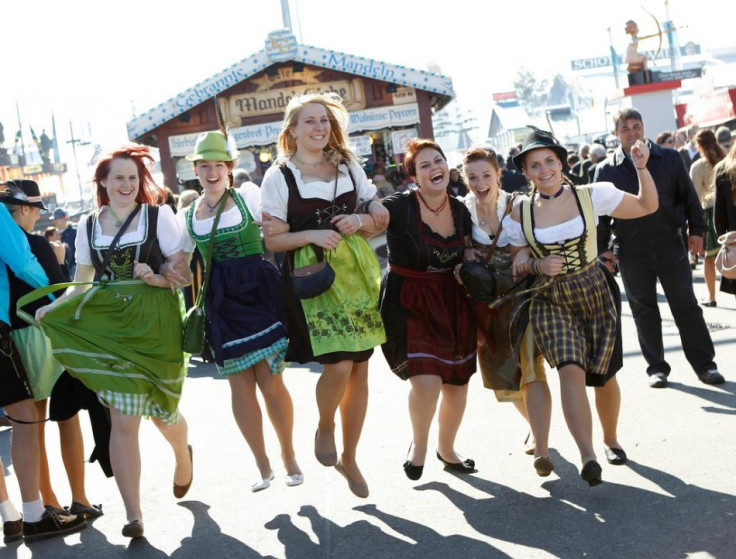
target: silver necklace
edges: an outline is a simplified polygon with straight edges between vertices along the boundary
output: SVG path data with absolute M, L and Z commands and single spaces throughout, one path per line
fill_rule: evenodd
M 207 207 L 210 214 L 214 213 L 217 209 L 220 203 L 227 192 L 227 188 L 225 191 L 217 201 L 214 205 L 210 205 L 205 196 L 203 194 L 202 200 L 206 207 Z
M 324 155 L 320 161 L 316 162 L 309 163 L 305 162 L 294 153 L 292 156 L 296 161 L 302 165 L 307 166 L 311 165 L 312 167 L 316 168 L 323 164 L 325 162 Z

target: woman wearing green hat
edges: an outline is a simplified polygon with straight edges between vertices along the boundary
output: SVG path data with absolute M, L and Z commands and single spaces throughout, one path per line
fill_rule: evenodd
M 189 237 L 183 249 L 191 254 L 196 246 L 206 261 L 210 247 L 210 237 L 219 206 L 224 201 L 212 248 L 209 285 L 204 299 L 207 318 L 206 337 L 214 355 L 218 373 L 229 380 L 234 417 L 255 458 L 260 474 L 259 480 L 250 489 L 255 492 L 268 488 L 274 475 L 265 447 L 261 411 L 256 394 L 256 386 L 261 390 L 269 415 L 279 440 L 286 473 L 285 483 L 288 487 L 303 483 L 303 476 L 296 460 L 292 441 L 293 421 L 293 403 L 281 375 L 288 343 L 283 306 L 279 289 L 279 272 L 273 265 L 264 259 L 259 226 L 261 217 L 260 190 L 250 185 L 231 190 L 232 172 L 237 156 L 235 148 L 229 148 L 225 136 L 219 131 L 200 133 L 193 153 L 187 157 L 193 164 L 204 193 L 181 214 Z
M 348 115 L 338 96 L 331 94 L 312 94 L 292 98 L 287 107 L 279 140 L 280 163 L 268 169 L 262 184 L 264 215 L 274 216 L 264 226 L 266 246 L 276 252 L 288 251 L 282 266 L 281 280 L 290 341 L 287 360 L 302 363 L 319 362 L 325 367 L 315 389 L 320 418 L 315 438 L 315 456 L 322 465 L 335 467 L 347 480 L 350 490 L 361 498 L 367 497 L 369 490 L 356 461 L 357 448 L 367 408 L 368 388 L 367 384 L 368 362 L 374 347 L 385 341 L 383 325 L 378 309 L 380 270 L 375 254 L 363 236 L 383 230 L 388 223 L 388 213 L 376 197 L 376 188 L 368 179 L 348 143 L 347 127 Z M 292 270 L 318 262 L 318 254 L 328 260 L 335 273 L 334 283 L 325 292 L 312 298 L 299 299 L 295 293 Z M 335 415 L 339 406 L 342 421 L 343 453 L 338 461 L 335 439 Z M 289 224 L 288 232 L 276 233 L 270 230 L 270 223 Z
M 622 366 L 617 334 L 620 328 L 617 311 L 620 300 L 615 282 L 597 258 L 596 227 L 599 215 L 610 215 L 624 220 L 654 213 L 658 206 L 658 198 L 653 180 L 646 167 L 650 151 L 645 143 L 637 142 L 630 153 L 637 170 L 640 188 L 638 195 L 623 192 L 610 183 L 597 183 L 577 187 L 563 179 L 562 172 L 568 151 L 548 132 L 536 129 L 526 140 L 523 150 L 513 158 L 516 167 L 522 170 L 532 186 L 530 195 L 524 198 L 502 222 L 515 255 L 512 268 L 515 274 L 532 273 L 537 275 L 529 308 L 529 316 L 535 342 L 550 365 L 559 371 L 563 411 L 568 427 L 579 449 L 583 465 L 580 476 L 592 486 L 601 483 L 601 468 L 596 459 L 592 441 L 592 422 L 585 384 L 596 386 L 596 404 L 603 429 L 607 461 L 613 464 L 624 464 L 626 455 L 615 437 L 621 396 L 614 375 Z
M 152 159 L 148 146 L 128 145 L 111 152 L 100 159 L 94 174 L 99 210 L 81 218 L 76 243 L 76 281 L 60 298 L 36 311 L 36 318 L 51 341 L 56 359 L 75 377 L 96 393 L 102 402 L 109 407 L 111 419 L 110 458 L 116 481 L 124 502 L 128 522 L 123 526 L 122 535 L 133 538 L 142 537 L 144 532 L 140 498 L 141 465 L 138 433 L 142 416 L 149 416 L 174 450 L 176 461 L 173 490 L 175 498 L 183 498 L 193 480 L 192 448 L 187 444 L 188 434 L 187 424 L 177 408 L 188 366 L 182 348 L 180 299 L 160 270 L 173 260 L 184 262 L 182 250 L 183 234 L 169 206 L 157 206 L 158 190 L 147 168 Z

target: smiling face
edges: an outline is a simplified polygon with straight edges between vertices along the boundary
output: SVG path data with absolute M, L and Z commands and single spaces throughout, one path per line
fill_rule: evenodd
M 111 161 L 109 173 L 105 179 L 100 184 L 105 188 L 111 204 L 120 207 L 131 206 L 135 204 L 139 189 L 140 182 L 137 165 L 133 160 L 125 158 L 116 158 Z
M 631 149 L 638 139 L 644 141 L 644 127 L 642 122 L 633 118 L 620 120 L 616 127 L 615 134 L 618 138 L 624 152 L 629 153 Z
M 492 193 L 496 192 L 499 186 L 498 173 L 496 169 L 486 160 L 476 160 L 464 164 L 464 171 L 468 181 L 468 185 L 479 201 L 484 201 L 488 200 Z
M 562 170 L 562 163 L 556 153 L 550 149 L 546 148 L 540 148 L 530 151 L 525 155 L 523 163 L 523 172 L 536 188 L 542 190 L 557 190 L 561 184 Z
M 418 186 L 424 190 L 441 192 L 446 190 L 449 183 L 449 171 L 447 162 L 440 152 L 432 148 L 425 148 L 416 155 L 415 162 L 416 176 L 412 177 Z
M 198 178 L 201 185 L 205 191 L 212 192 L 222 191 L 229 186 L 229 178 L 230 168 L 226 162 L 220 161 L 199 160 L 195 162 L 194 169 L 195 174 Z
M 327 146 L 330 136 L 331 127 L 326 108 L 321 103 L 307 103 L 300 110 L 296 126 L 289 132 L 296 142 L 297 150 L 310 151 L 314 152 L 321 151 Z

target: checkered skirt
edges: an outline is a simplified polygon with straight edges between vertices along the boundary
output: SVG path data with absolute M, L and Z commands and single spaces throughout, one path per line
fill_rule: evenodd
M 568 364 L 577 364 L 589 375 L 608 375 L 610 362 L 615 349 L 617 321 L 616 306 L 604 272 L 596 260 L 577 271 L 550 278 L 544 277 L 536 284 L 542 287 L 532 299 L 530 309 L 530 320 L 534 333 L 535 340 L 545 358 L 552 367 L 559 368 Z

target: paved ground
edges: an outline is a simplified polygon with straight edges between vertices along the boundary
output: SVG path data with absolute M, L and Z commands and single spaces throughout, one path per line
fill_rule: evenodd
M 105 515 L 79 536 L 0 548 L 0 558 L 134 557 L 258 557 L 321 558 L 408 557 L 621 558 L 736 557 L 736 483 L 734 476 L 736 393 L 736 299 L 721 293 L 717 309 L 704 309 L 717 349 L 717 359 L 728 382 L 720 387 L 701 385 L 683 357 L 677 332 L 665 304 L 663 308 L 666 353 L 674 369 L 667 390 L 649 389 L 628 306 L 624 305 L 625 367 L 618 375 L 623 394 L 620 439 L 631 459 L 627 466 L 606 466 L 599 426 L 595 433 L 605 484 L 590 489 L 579 477 L 578 455 L 561 413 L 556 372 L 549 374 L 554 403 L 551 445 L 556 471 L 547 479 L 537 477 L 521 446 L 528 429 L 510 404 L 498 404 L 477 375 L 472 379 L 466 418 L 458 438 L 457 450 L 476 459 L 479 472 L 461 478 L 442 471 L 441 464 L 430 455 L 421 481 L 411 483 L 400 470 L 411 437 L 406 402 L 408 385 L 393 377 L 379 351 L 371 361 L 371 397 L 359 458 L 372 492 L 366 501 L 353 497 L 340 474 L 317 463 L 311 451 L 317 415 L 313 392 L 318 377 L 315 368 L 291 368 L 284 374 L 296 406 L 295 444 L 307 481 L 300 487 L 286 488 L 274 431 L 267 425 L 268 445 L 277 477 L 270 489 L 254 495 L 248 488 L 258 477 L 254 462 L 231 416 L 228 384 L 217 378 L 212 367 L 193 360 L 181 407 L 189 421 L 195 461 L 194 485 L 184 501 L 178 502 L 172 497 L 173 456 L 149 421 L 141 431 L 146 539 L 131 542 L 119 534 L 126 517 L 114 480 L 104 478 L 96 463 L 88 467 L 88 493 L 93 502 L 103 502 Z M 48 438 L 58 496 L 68 501 L 68 488 L 57 452 L 57 429 L 51 425 Z M 13 501 L 20 504 L 9 451 L 9 431 L 0 432 L 0 448 Z M 696 272 L 696 295 L 705 296 L 701 272 Z

